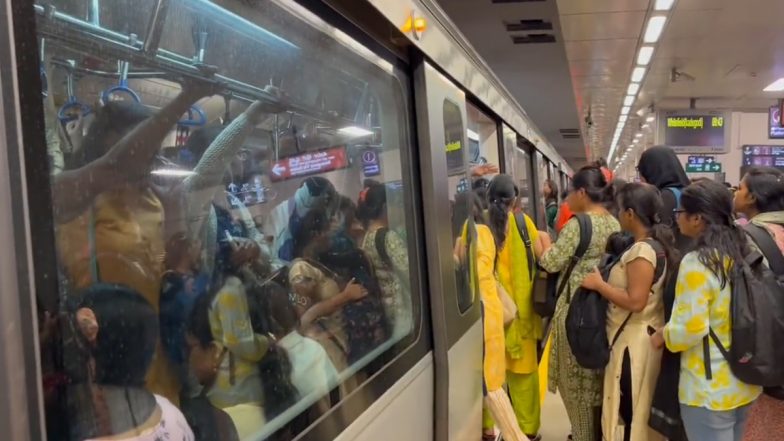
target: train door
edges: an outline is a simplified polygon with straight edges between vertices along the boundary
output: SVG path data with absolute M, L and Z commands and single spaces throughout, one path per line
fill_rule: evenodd
M 430 271 L 431 303 L 435 368 L 435 421 L 436 439 L 453 441 L 474 440 L 479 437 L 481 423 L 482 333 L 478 296 L 468 287 L 467 272 L 456 267 L 453 248 L 468 214 L 467 198 L 460 196 L 471 190 L 466 132 L 466 102 L 464 92 L 425 61 L 417 69 L 415 76 L 416 104 L 419 132 L 427 255 Z

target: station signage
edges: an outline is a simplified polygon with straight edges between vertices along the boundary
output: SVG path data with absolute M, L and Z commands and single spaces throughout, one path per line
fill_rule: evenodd
M 380 161 L 378 152 L 374 150 L 366 150 L 362 152 L 361 160 L 362 159 L 363 174 L 367 177 L 370 177 L 379 175 L 381 171 Z
M 348 167 L 348 160 L 345 147 L 341 146 L 318 151 L 306 153 L 289 157 L 276 161 L 272 161 L 270 171 L 270 177 L 272 181 L 279 181 L 306 176 L 331 171 Z
M 660 116 L 659 142 L 672 148 L 677 153 L 725 153 L 727 148 L 726 140 L 728 136 L 728 122 L 723 112 L 707 111 L 686 110 L 665 112 Z
M 784 170 L 784 146 L 762 145 L 745 145 L 742 147 L 743 155 L 743 168 L 754 167 L 773 167 Z
M 784 139 L 784 126 L 782 126 L 782 119 L 781 108 L 778 106 L 772 106 L 769 110 L 768 127 L 769 131 L 768 136 L 771 139 Z
M 698 155 L 696 156 L 689 156 L 686 166 L 686 173 L 703 173 L 722 172 L 722 164 L 716 160 L 715 156 Z

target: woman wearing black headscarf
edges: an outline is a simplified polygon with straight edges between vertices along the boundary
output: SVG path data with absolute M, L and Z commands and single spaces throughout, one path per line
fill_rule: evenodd
M 655 146 L 645 151 L 641 156 L 637 168 L 642 180 L 657 187 L 661 192 L 663 207 L 659 214 L 663 224 L 671 226 L 676 246 L 681 256 L 693 249 L 693 240 L 681 234 L 676 222 L 674 210 L 679 208 L 680 195 L 685 187 L 689 186 L 690 182 L 675 152 L 667 146 Z M 680 372 L 680 354 L 673 353 L 665 349 L 662 355 L 661 367 L 654 394 L 649 422 L 650 426 L 672 441 L 683 441 L 687 439 L 680 416 L 680 410 L 678 398 L 678 387 Z M 676 277 L 668 277 L 663 293 L 663 299 L 665 310 L 665 322 L 670 319 L 674 302 Z M 679 264 L 677 260 L 669 274 L 678 275 Z
M 690 183 L 681 163 L 676 154 L 672 149 L 666 146 L 654 146 L 642 154 L 637 168 L 641 178 L 646 182 L 660 189 L 663 202 L 663 210 L 659 213 L 663 223 L 673 228 L 676 241 L 676 246 L 682 255 L 689 251 L 691 247 L 691 239 L 680 234 L 674 218 L 674 211 L 678 206 L 679 195 Z

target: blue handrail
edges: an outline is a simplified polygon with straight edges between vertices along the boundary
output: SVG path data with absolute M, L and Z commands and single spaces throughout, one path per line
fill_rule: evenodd
M 69 96 L 67 102 L 58 110 L 58 118 L 62 123 L 66 123 L 78 119 L 79 115 L 74 115 L 70 112 L 76 108 L 81 116 L 86 116 L 92 113 L 92 108 L 88 105 L 78 101 L 75 96 Z
M 102 92 L 100 97 L 101 103 L 105 104 L 111 100 L 111 96 L 114 94 L 120 93 L 128 95 L 134 102 L 141 103 L 141 98 L 136 92 L 129 88 L 127 78 L 130 65 L 127 61 L 119 60 L 118 64 L 119 84 L 111 87 Z
M 188 119 L 181 119 L 177 124 L 178 126 L 187 127 L 201 127 L 206 125 L 207 121 L 206 115 L 201 107 L 197 105 L 194 105 L 189 108 L 188 113 Z

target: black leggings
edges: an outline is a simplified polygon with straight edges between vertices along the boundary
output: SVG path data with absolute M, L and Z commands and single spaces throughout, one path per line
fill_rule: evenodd
M 624 441 L 630 441 L 631 437 L 631 427 L 633 415 L 632 386 L 632 377 L 631 373 L 630 356 L 627 348 L 624 352 L 622 363 L 622 369 L 620 381 L 620 401 L 619 412 L 624 421 Z

